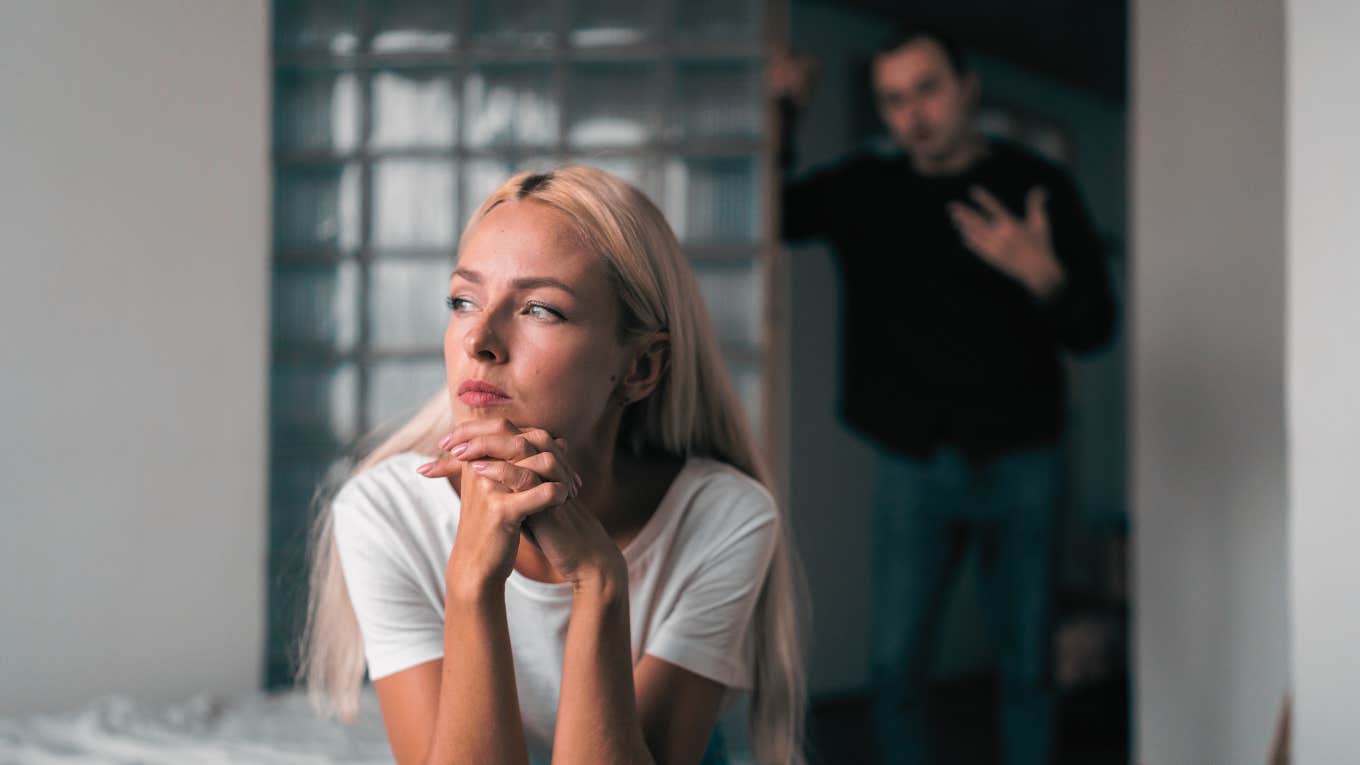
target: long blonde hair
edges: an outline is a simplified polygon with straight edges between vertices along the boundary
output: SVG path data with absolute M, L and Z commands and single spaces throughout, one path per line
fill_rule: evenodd
M 621 333 L 626 337 L 666 330 L 671 344 L 670 365 L 665 378 L 650 396 L 630 406 L 620 427 L 619 443 L 635 451 L 704 456 L 727 463 L 768 486 L 768 477 L 727 374 L 699 289 L 675 236 L 659 210 L 642 192 L 616 177 L 595 168 L 569 165 L 546 173 L 521 173 L 511 178 L 487 198 L 466 225 L 465 233 L 495 206 L 509 199 L 532 199 L 564 213 L 587 243 L 605 258 L 622 310 Z M 780 537 L 754 616 L 756 651 L 750 721 L 753 748 L 758 762 L 803 764 L 802 740 L 806 687 L 800 605 L 806 602 L 804 585 L 785 510 L 780 508 Z M 365 670 L 362 640 L 336 551 L 328 504 L 323 504 L 312 529 L 309 605 L 298 673 L 316 703 L 350 720 L 355 713 Z M 396 454 L 410 451 L 438 455 L 436 443 L 454 424 L 447 391 L 442 390 L 355 466 L 353 476 Z

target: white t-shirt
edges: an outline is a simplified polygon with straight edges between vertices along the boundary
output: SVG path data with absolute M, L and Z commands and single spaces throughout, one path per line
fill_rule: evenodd
M 706 458 L 689 457 L 652 516 L 623 552 L 628 567 L 632 657 L 634 664 L 646 653 L 728 686 L 727 707 L 733 701 L 732 690 L 751 688 L 754 641 L 752 618 L 779 533 L 775 501 L 762 485 L 729 465 Z M 447 480 L 425 478 L 414 470 L 430 458 L 411 452 L 391 457 L 347 482 L 333 501 L 334 533 L 347 586 L 362 633 L 370 678 L 376 679 L 443 656 L 445 570 L 459 520 L 460 500 Z M 513 571 L 505 586 L 507 615 L 521 713 L 532 761 L 550 760 L 566 635 L 572 602 L 571 584 L 538 582 Z

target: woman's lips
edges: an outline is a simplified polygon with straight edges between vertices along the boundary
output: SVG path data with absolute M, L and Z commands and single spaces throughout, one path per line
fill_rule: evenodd
M 492 384 L 476 380 L 468 380 L 460 384 L 457 393 L 459 400 L 469 406 L 480 407 L 489 406 L 508 402 L 510 398 L 505 392 Z
M 495 394 L 483 391 L 477 391 L 473 390 L 459 394 L 458 398 L 466 405 L 476 407 L 482 407 L 505 403 L 510 401 L 509 397 Z

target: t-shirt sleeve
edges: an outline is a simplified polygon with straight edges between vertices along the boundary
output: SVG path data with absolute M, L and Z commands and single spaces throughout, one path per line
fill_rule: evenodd
M 332 503 L 334 537 L 348 592 L 363 639 L 370 679 L 376 680 L 399 671 L 443 656 L 443 621 L 441 613 L 421 586 L 414 570 L 412 557 L 402 543 L 402 536 L 391 515 L 356 488 L 346 488 Z
M 697 548 L 698 560 L 691 561 L 688 576 L 674 605 L 644 649 L 646 653 L 733 688 L 750 689 L 753 683 L 751 642 L 754 638 L 753 616 L 781 531 L 773 498 L 762 489 L 743 486 L 742 490 L 729 494 L 702 511 L 740 519 L 735 524 L 725 524 L 714 534 L 702 535 L 688 541 L 687 548 Z

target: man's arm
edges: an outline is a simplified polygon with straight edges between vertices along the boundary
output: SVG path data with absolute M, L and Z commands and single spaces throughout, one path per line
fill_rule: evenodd
M 1044 313 L 1057 338 L 1069 349 L 1077 353 L 1093 351 L 1107 344 L 1113 335 L 1115 324 L 1115 305 L 1103 246 L 1074 186 L 1068 178 L 1060 176 L 1049 191 L 1049 211 L 1054 251 L 1064 273 L 1062 285 L 1043 304 Z
M 780 142 L 779 153 L 781 196 L 780 221 L 780 237 L 788 242 L 820 237 L 831 233 L 839 216 L 840 184 L 835 174 L 829 170 L 794 179 L 793 135 L 798 117 L 797 107 L 788 99 L 779 101 Z
M 786 242 L 827 236 L 833 231 L 841 214 L 839 205 L 845 188 L 834 169 L 794 178 L 795 157 L 794 138 L 800 115 L 812 98 L 818 67 L 817 62 L 811 58 L 777 50 L 771 53 L 767 67 L 767 85 L 770 97 L 776 105 L 776 155 L 781 186 L 780 235 Z

